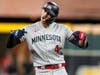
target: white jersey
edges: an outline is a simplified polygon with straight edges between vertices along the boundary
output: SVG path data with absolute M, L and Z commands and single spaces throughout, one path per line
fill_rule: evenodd
M 60 24 L 53 22 L 48 28 L 44 28 L 41 24 L 40 22 L 37 22 L 28 26 L 24 27 L 25 31 L 27 31 L 27 34 L 25 34 L 25 38 L 28 44 L 30 52 L 32 53 L 32 57 L 34 65 L 35 66 L 40 66 L 50 64 L 55 64 L 62 63 L 66 62 L 64 60 L 63 50 L 66 37 L 67 39 L 71 36 L 73 32 L 68 28 L 61 24 Z

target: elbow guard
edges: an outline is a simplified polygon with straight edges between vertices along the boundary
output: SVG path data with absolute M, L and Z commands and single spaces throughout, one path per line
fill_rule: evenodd
M 10 34 L 7 41 L 7 48 L 12 48 L 21 42 L 20 41 L 18 38 L 17 38 L 12 34 Z

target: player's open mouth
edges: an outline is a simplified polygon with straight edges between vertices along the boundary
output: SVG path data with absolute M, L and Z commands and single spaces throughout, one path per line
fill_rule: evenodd
M 42 19 L 46 19 L 45 15 L 43 18 L 42 16 Z
M 42 20 L 45 21 L 46 17 L 42 17 Z

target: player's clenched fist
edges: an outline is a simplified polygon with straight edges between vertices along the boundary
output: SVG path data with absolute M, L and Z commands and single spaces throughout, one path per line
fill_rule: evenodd
M 70 42 L 71 42 L 76 45 L 82 48 L 87 48 L 88 46 L 86 33 L 85 33 L 81 31 L 75 31 L 74 33 L 73 31 L 72 37 L 71 35 Z
M 87 45 L 87 40 L 86 33 L 80 31 L 78 36 L 79 38 L 79 46 L 81 47 L 84 46 L 82 47 L 87 47 L 88 43 Z

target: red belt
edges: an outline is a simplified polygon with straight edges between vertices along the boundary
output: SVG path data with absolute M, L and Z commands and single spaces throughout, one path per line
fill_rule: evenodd
M 39 66 L 36 68 L 41 69 L 57 69 L 61 67 L 65 67 L 66 64 L 64 63 L 60 63 L 62 64 L 55 64 L 51 65 Z

